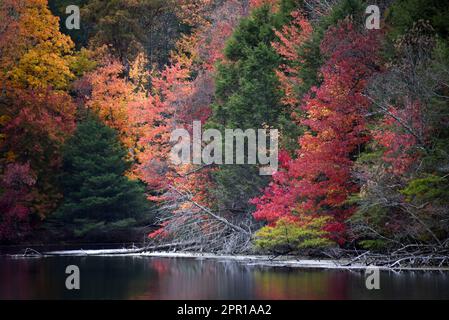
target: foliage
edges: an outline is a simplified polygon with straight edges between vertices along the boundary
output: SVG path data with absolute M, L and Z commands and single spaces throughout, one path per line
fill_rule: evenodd
M 300 218 L 306 215 L 325 215 L 333 217 L 327 227 L 336 241 L 344 243 L 345 221 L 353 212 L 354 208 L 345 204 L 348 197 L 357 189 L 357 185 L 351 180 L 351 171 L 353 164 L 353 156 L 359 147 L 367 141 L 365 122 L 363 116 L 369 104 L 363 93 L 368 78 L 378 70 L 379 60 L 375 49 L 379 40 L 377 33 L 364 34 L 356 30 L 351 21 L 344 21 L 334 28 L 329 29 L 321 45 L 322 55 L 328 57 L 326 63 L 322 68 L 323 82 L 319 88 L 313 88 L 300 108 L 307 114 L 300 122 L 310 130 L 299 139 L 300 147 L 296 159 L 283 159 L 284 169 L 274 176 L 274 180 L 266 190 L 264 195 L 251 201 L 257 206 L 255 218 L 274 222 L 283 217 Z
M 446 199 L 449 195 L 449 190 L 447 190 L 447 186 L 448 182 L 446 177 L 442 177 L 433 175 L 429 175 L 422 178 L 418 178 L 410 181 L 407 186 L 402 192 L 403 194 L 407 196 L 409 200 L 415 199 L 419 199 L 421 201 L 436 201 Z
M 387 21 L 393 28 L 390 34 L 393 38 L 405 33 L 419 20 L 428 20 L 440 36 L 446 39 L 449 37 L 449 23 L 447 19 L 449 15 L 449 9 L 446 1 L 430 0 L 399 0 L 394 2 L 388 11 Z
M 314 27 L 313 32 L 309 39 L 298 48 L 298 53 L 301 58 L 301 68 L 299 69 L 298 76 L 302 81 L 296 90 L 299 98 L 306 95 L 313 86 L 318 86 L 322 80 L 320 69 L 324 62 L 325 62 L 320 50 L 321 43 L 327 30 L 331 27 L 337 25 L 338 22 L 349 16 L 353 18 L 355 24 L 363 24 L 364 13 L 366 6 L 362 0 L 343 0 L 338 2 L 333 6 L 331 7 L 329 12 L 320 19 L 318 21 Z
M 149 66 L 155 65 L 159 67 L 168 62 L 169 52 L 175 48 L 175 44 L 181 32 L 189 32 L 192 24 L 200 23 L 201 12 L 208 9 L 208 0 L 140 0 L 136 1 L 114 0 L 106 2 L 98 0 L 92 0 L 82 7 L 82 16 L 86 25 L 85 29 L 88 33 L 88 40 L 91 48 L 108 45 L 112 54 L 124 64 L 134 60 L 140 52 L 144 52 L 149 58 Z
M 255 244 L 257 248 L 281 253 L 285 253 L 307 249 L 317 249 L 332 246 L 332 242 L 328 239 L 327 240 L 328 233 L 323 230 L 327 222 L 327 217 L 319 217 L 321 218 L 307 220 L 300 223 L 286 218 L 279 219 L 274 225 L 265 226 L 255 233 Z
M 26 233 L 30 231 L 30 221 L 29 217 L 30 213 L 30 190 L 36 182 L 36 180 L 28 164 L 23 165 L 14 163 L 7 166 L 0 182 L 0 188 L 4 190 L 0 196 L 0 209 L 2 213 L 0 217 L 0 241 L 11 241 L 21 239 Z
M 255 9 L 250 16 L 241 22 L 228 42 L 224 50 L 225 58 L 217 67 L 215 101 L 212 107 L 214 110 L 207 126 L 221 128 L 239 128 L 243 130 L 250 128 L 276 128 L 284 132 L 290 122 L 288 114 L 283 113 L 285 107 L 282 103 L 282 93 L 279 89 L 280 83 L 275 71 L 280 63 L 280 58 L 271 44 L 276 40 L 275 29 L 278 25 L 276 14 L 272 13 L 268 5 L 264 5 L 259 8 Z M 221 166 L 213 175 L 213 179 L 216 186 L 214 193 L 217 197 L 217 206 L 220 210 L 243 214 L 248 213 L 252 206 L 248 202 L 251 197 L 257 195 L 260 189 L 267 185 L 267 177 L 260 177 L 256 166 L 246 165 L 248 166 Z M 281 128 L 281 123 L 286 126 Z
M 64 161 L 61 181 L 64 191 L 64 203 L 58 210 L 57 218 L 76 228 L 80 234 L 91 230 L 91 225 L 115 223 L 118 227 L 124 219 L 138 219 L 148 212 L 148 204 L 143 189 L 137 181 L 132 181 L 124 175 L 130 164 L 125 161 L 127 152 L 117 139 L 117 135 L 114 130 L 102 124 L 93 115 L 88 115 L 86 120 L 79 124 L 73 137 L 68 140 L 64 148 Z
M 362 187 L 360 193 L 356 197 L 357 213 L 351 220 L 351 228 L 355 238 L 362 240 L 360 244 L 381 239 L 388 245 L 415 243 L 439 243 L 448 236 L 447 211 L 447 196 L 445 195 L 447 154 L 447 72 L 448 64 L 446 47 L 443 43 L 446 36 L 447 19 L 440 19 L 448 11 L 439 4 L 412 0 L 396 2 L 390 7 L 387 22 L 390 28 L 385 46 L 389 52 L 388 70 L 372 79 L 368 93 L 372 97 L 374 113 L 378 112 L 377 116 L 372 119 L 370 124 L 373 140 L 359 159 L 355 175 L 357 176 Z
M 120 62 L 112 58 L 107 57 L 100 63 L 96 69 L 88 73 L 80 80 L 86 82 L 90 92 L 89 96 L 87 96 L 84 103 L 86 107 L 94 111 L 103 122 L 110 127 L 115 129 L 119 134 L 122 142 L 126 147 L 131 148 L 135 147 L 137 137 L 133 135 L 132 123 L 129 121 L 132 105 L 141 101 L 141 97 L 134 91 L 134 87 L 132 83 L 123 78 L 124 67 Z
M 151 241 L 180 241 L 224 252 L 249 250 L 251 233 L 267 223 L 256 234 L 254 243 L 260 248 L 282 253 L 350 243 L 369 250 L 386 250 L 403 244 L 447 244 L 449 225 L 447 180 L 449 175 L 449 44 L 448 1 L 403 0 L 378 2 L 382 13 L 381 31 L 365 30 L 367 0 L 167 0 L 48 0 L 2 0 L 0 6 L 0 242 L 16 242 L 40 236 L 37 230 L 45 219 L 51 231 L 69 232 L 71 237 L 87 239 L 111 239 L 152 219 L 148 201 L 157 200 L 159 229 L 150 234 Z M 191 133 L 193 121 L 201 121 L 203 128 L 232 129 L 278 129 L 280 133 L 280 171 L 271 178 L 259 175 L 258 165 L 204 166 L 196 164 L 175 165 L 169 160 L 172 130 L 182 128 Z M 81 30 L 66 30 L 66 5 L 81 6 Z
M 278 89 L 279 83 L 274 71 L 279 64 L 279 57 L 271 46 L 271 42 L 275 39 L 274 26 L 274 16 L 266 5 L 255 10 L 249 18 L 243 20 L 229 41 L 225 49 L 225 60 L 219 65 L 216 80 L 216 103 L 214 107 L 214 114 L 211 121 L 228 128 L 257 128 L 264 124 L 271 126 L 277 123 L 279 115 L 282 111 L 282 106 L 280 102 L 281 93 Z
M 55 209 L 60 198 L 57 182 L 56 174 L 60 166 L 60 149 L 66 138 L 74 131 L 75 107 L 70 96 L 66 92 L 74 76 L 70 69 L 71 56 L 73 45 L 70 38 L 60 33 L 58 19 L 49 12 L 46 0 L 8 1 L 0 2 L 0 81 L 2 88 L 0 95 L 0 171 L 0 180 L 4 182 L 0 190 L 2 201 L 2 229 L 9 239 L 19 240 L 26 235 L 23 231 L 47 216 Z M 17 172 L 13 176 L 23 179 L 22 183 L 9 183 L 12 172 Z M 29 184 L 31 177 L 34 182 Z

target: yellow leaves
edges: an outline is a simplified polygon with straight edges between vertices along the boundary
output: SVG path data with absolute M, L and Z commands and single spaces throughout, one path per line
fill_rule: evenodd
M 320 141 L 309 132 L 306 132 L 300 139 L 301 147 L 302 145 L 301 152 L 301 153 L 310 152 L 318 150 L 320 147 Z
M 329 117 L 333 112 L 333 111 L 325 106 L 311 106 L 308 112 L 308 118 L 311 119 L 320 119 L 324 117 Z
M 190 35 L 182 35 L 176 44 L 176 50 L 172 51 L 170 59 L 173 63 L 177 63 L 185 68 L 189 68 L 193 63 L 200 60 L 198 49 L 199 32 L 198 30 Z
M 5 115 L 1 115 L 0 118 L 0 125 L 4 125 L 9 121 L 10 121 L 11 118 L 9 116 Z
M 20 33 L 19 35 L 22 39 L 27 47 L 32 47 L 46 42 L 56 51 L 62 54 L 70 53 L 74 46 L 70 38 L 59 31 L 59 18 L 52 15 L 51 11 L 48 9 L 46 0 L 26 0 L 26 6 L 20 15 L 19 26 Z
M 48 87 L 58 90 L 63 90 L 68 87 L 70 80 L 74 79 L 74 76 L 70 70 L 67 59 L 60 56 L 56 53 L 42 50 L 42 47 L 37 47 L 30 50 L 22 56 L 17 66 L 12 69 L 9 74 L 14 83 L 22 87 L 27 87 L 35 89 L 45 89 Z
M 210 6 L 214 3 L 212 0 L 176 0 L 176 14 L 181 21 L 185 24 L 195 27 L 202 26 L 207 26 L 209 22 L 205 18 L 205 13 Z
M 17 157 L 15 153 L 13 151 L 10 151 L 6 152 L 6 158 L 5 156 L 6 162 L 11 163 L 15 161 Z
M 136 89 L 140 91 L 144 91 L 147 87 L 149 83 L 149 78 L 150 76 L 148 71 L 145 70 L 148 64 L 148 59 L 145 54 L 141 52 L 137 56 L 135 60 L 131 64 L 129 73 L 129 77 L 136 88 Z
M 14 85 L 22 88 L 43 89 L 51 87 L 57 90 L 63 90 L 67 88 L 70 81 L 75 78 L 69 67 L 69 56 L 72 52 L 74 45 L 70 38 L 59 31 L 59 19 L 53 15 L 48 8 L 46 0 L 22 0 L 20 5 L 16 7 L 18 11 L 17 28 L 11 28 L 6 30 L 7 34 L 7 38 L 14 38 L 14 43 L 8 45 L 8 49 L 2 57 L 0 66 Z
M 301 222 L 287 218 L 282 218 L 277 221 L 275 225 L 266 226 L 259 230 L 255 235 L 255 245 L 260 249 L 276 250 L 284 248 L 288 248 L 292 250 L 297 250 L 315 248 L 320 248 L 332 246 L 334 244 L 328 239 L 329 233 L 323 230 L 323 229 L 329 221 L 329 217 L 324 216 L 322 217 L 310 217 L 312 218 L 303 217 Z

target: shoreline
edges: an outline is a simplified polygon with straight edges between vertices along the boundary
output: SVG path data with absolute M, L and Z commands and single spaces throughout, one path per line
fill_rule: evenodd
M 376 266 L 357 263 L 353 263 L 348 259 L 332 260 L 334 259 L 313 259 L 309 257 L 285 256 L 281 256 L 275 257 L 267 255 L 221 255 L 209 253 L 183 252 L 151 251 L 142 251 L 142 249 L 126 249 L 80 250 L 74 250 L 52 251 L 42 253 L 30 251 L 29 255 L 23 254 L 7 255 L 13 258 L 34 258 L 57 257 L 95 256 L 100 257 L 115 257 L 119 256 L 124 257 L 143 257 L 166 258 L 194 259 L 201 260 L 232 261 L 250 266 L 274 267 L 312 269 L 333 270 L 348 270 L 361 271 L 370 268 L 377 268 L 382 271 L 434 271 L 449 272 L 449 267 L 401 267 L 393 268 L 382 266 Z

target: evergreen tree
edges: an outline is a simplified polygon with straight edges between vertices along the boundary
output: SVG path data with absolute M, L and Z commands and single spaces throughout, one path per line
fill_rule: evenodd
M 220 128 L 245 130 L 249 129 L 274 128 L 291 133 L 291 122 L 282 102 L 282 93 L 276 71 L 280 63 L 280 57 L 272 45 L 276 39 L 275 30 L 280 27 L 283 22 L 287 21 L 284 10 L 277 14 L 273 13 L 268 5 L 264 5 L 252 12 L 251 16 L 243 20 L 230 39 L 225 49 L 225 59 L 218 67 L 216 79 L 216 92 L 212 115 L 209 125 Z M 219 209 L 223 211 L 229 211 L 240 214 L 244 212 L 248 213 L 251 208 L 248 203 L 249 199 L 257 195 L 268 182 L 268 178 L 260 175 L 257 167 L 253 165 L 223 166 L 213 175 L 216 185 L 215 191 Z
M 89 115 L 78 127 L 75 134 L 65 145 L 63 154 L 64 160 L 63 167 L 62 184 L 64 191 L 64 202 L 58 211 L 57 218 L 69 224 L 74 224 L 75 234 L 81 236 L 93 229 L 99 231 L 104 228 L 110 228 L 117 226 L 125 226 L 139 218 L 148 210 L 148 204 L 144 194 L 144 190 L 137 181 L 132 181 L 124 175 L 131 165 L 124 160 L 128 152 L 119 142 L 116 131 L 103 124 L 93 116 Z
M 214 111 L 213 121 L 227 128 L 239 128 L 243 129 L 258 128 L 263 124 L 277 126 L 279 116 L 282 111 L 282 106 L 280 102 L 282 94 L 278 88 L 279 84 L 275 71 L 280 62 L 280 58 L 272 46 L 275 36 L 274 28 L 276 20 L 267 5 L 255 10 L 249 18 L 243 20 L 229 41 L 225 49 L 225 61 L 218 66 L 218 72 L 216 80 L 216 103 L 213 107 Z

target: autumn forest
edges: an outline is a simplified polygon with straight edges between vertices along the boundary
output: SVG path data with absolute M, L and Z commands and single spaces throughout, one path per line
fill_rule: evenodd
M 117 0 L 0 0 L 0 244 L 17 244 L 97 242 L 136 243 L 159 248 L 231 254 L 322 255 L 337 257 L 359 250 L 378 254 L 377 259 L 401 252 L 408 264 L 449 265 L 449 2 L 445 0 Z M 276 129 L 279 133 L 278 171 L 272 175 L 260 175 L 258 164 L 174 164 L 169 158 L 173 146 L 172 131 L 181 128 L 193 133 L 193 122 L 200 122 L 203 129 Z

